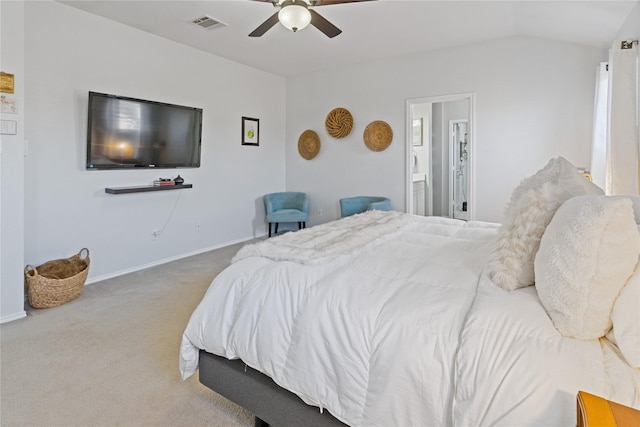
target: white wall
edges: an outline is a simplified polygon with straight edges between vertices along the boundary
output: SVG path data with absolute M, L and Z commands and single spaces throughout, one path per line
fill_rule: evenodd
M 18 114 L 1 114 L 0 119 L 15 121 L 17 126 L 17 135 L 0 135 L 0 323 L 25 317 L 23 294 L 24 244 L 23 240 L 24 222 L 24 130 L 25 114 L 24 32 L 22 28 L 24 12 L 23 2 L 11 2 L 1 1 L 0 6 L 0 52 L 0 70 L 14 75 L 14 94 L 2 93 L 7 97 L 17 101 Z
M 431 168 L 432 166 L 433 215 L 440 216 L 448 216 L 447 205 L 445 198 L 446 193 L 448 197 L 448 185 L 445 190 L 445 180 L 446 174 L 445 167 L 447 163 L 448 150 L 445 150 L 446 132 L 444 117 L 444 103 L 433 103 L 432 108 L 431 124 L 433 129 L 432 136 L 432 147 Z
M 28 156 L 26 160 L 25 200 L 25 261 L 34 265 L 52 259 L 70 256 L 85 246 L 90 249 L 92 263 L 88 283 L 121 273 L 265 234 L 263 193 L 285 190 L 285 82 L 283 78 L 232 62 L 81 11 L 56 2 L 25 3 L 25 47 Z M 113 171 L 85 171 L 87 104 L 87 91 L 93 91 L 203 108 L 202 163 L 199 169 Z M 159 177 L 174 177 L 179 173 L 194 189 L 120 195 L 105 194 L 105 187 L 147 185 Z M 241 116 L 260 118 L 260 147 L 241 145 Z M 151 240 L 154 229 L 163 229 L 159 239 Z
M 532 38 L 514 37 L 486 43 L 401 57 L 385 61 L 341 68 L 287 80 L 287 188 L 306 191 L 310 194 L 313 214 L 310 224 L 328 221 L 338 217 L 337 199 L 347 196 L 371 194 L 389 196 L 394 209 L 403 210 L 406 204 L 405 174 L 406 160 L 405 111 L 407 99 L 470 92 L 476 93 L 475 159 L 476 220 L 499 221 L 512 190 L 521 180 L 544 166 L 551 157 L 562 155 L 578 166 L 589 166 L 595 70 L 596 63 L 607 58 L 604 50 Z M 362 138 L 364 127 L 373 120 L 386 120 L 394 131 L 393 143 L 387 150 L 378 153 L 367 150 Z M 340 140 L 332 139 L 324 128 L 324 119 L 329 111 L 338 106 L 349 109 L 354 117 L 354 129 L 348 137 Z M 297 139 L 304 129 L 315 129 L 320 136 L 322 145 L 319 155 L 310 161 L 303 160 L 297 152 Z M 317 208 L 323 209 L 323 217 L 317 216 Z
M 639 1 L 635 8 L 631 12 L 620 29 L 615 39 L 617 44 L 620 40 L 640 40 L 640 3 Z M 638 128 L 639 140 L 640 138 L 640 108 L 636 108 L 637 117 L 635 122 L 638 124 Z M 638 103 L 640 105 L 640 72 L 637 75 L 637 83 L 636 87 L 639 91 L 637 95 Z
M 617 34 L 615 40 L 621 40 L 636 39 L 640 38 L 640 1 L 638 3 L 633 10 L 632 10 Z

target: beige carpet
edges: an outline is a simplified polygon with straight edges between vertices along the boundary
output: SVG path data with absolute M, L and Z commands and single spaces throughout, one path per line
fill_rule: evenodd
M 200 384 L 196 375 L 182 383 L 178 368 L 179 345 L 182 333 L 190 315 L 214 277 L 227 266 L 240 245 L 235 245 L 87 286 L 79 298 L 60 307 L 39 310 L 29 309 L 27 318 L 0 325 L 0 426 L 48 426 L 253 426 L 253 417 Z

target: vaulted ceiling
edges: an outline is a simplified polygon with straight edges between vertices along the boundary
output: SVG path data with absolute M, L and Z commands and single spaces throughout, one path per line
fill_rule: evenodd
M 638 1 L 504 1 L 427 1 L 383 0 L 327 5 L 314 9 L 344 32 L 334 38 L 329 38 L 312 26 L 294 33 L 277 24 L 260 38 L 247 37 L 255 28 L 277 11 L 271 3 L 245 0 L 209 1 L 185 1 L 125 0 L 60 1 L 68 5 L 231 60 L 282 76 L 296 76 L 333 67 L 426 51 L 476 43 L 511 36 L 533 36 L 558 41 L 602 48 L 607 48 Z M 206 15 L 224 24 L 208 30 L 195 25 L 192 20 Z

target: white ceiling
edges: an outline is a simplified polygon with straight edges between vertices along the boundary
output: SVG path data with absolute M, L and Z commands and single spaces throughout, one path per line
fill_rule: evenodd
M 317 7 L 316 11 L 342 30 L 342 34 L 330 40 L 312 25 L 294 34 L 278 24 L 259 38 L 247 37 L 250 32 L 278 10 L 272 4 L 246 0 L 185 1 L 127 0 L 104 1 L 100 0 L 60 1 L 68 5 L 231 60 L 282 76 L 295 76 L 328 68 L 418 52 L 475 43 L 515 35 L 531 36 L 601 48 L 607 48 L 631 11 L 640 0 L 616 1 L 558 1 L 554 0 L 524 1 L 475 1 L 381 0 Z M 201 28 L 190 22 L 203 15 L 207 15 L 228 25 L 210 30 Z

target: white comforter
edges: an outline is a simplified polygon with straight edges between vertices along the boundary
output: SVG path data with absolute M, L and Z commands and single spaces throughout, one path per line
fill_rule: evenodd
M 356 426 L 478 426 L 483 425 L 526 426 L 575 426 L 575 395 L 580 389 L 639 408 L 640 374 L 622 362 L 607 341 L 583 341 L 564 338 L 556 331 L 540 303 L 534 287 L 505 293 L 482 274 L 498 225 L 393 213 L 371 212 L 274 238 L 260 245 L 241 250 L 231 266 L 217 277 L 193 314 L 183 336 L 179 365 L 184 379 L 196 372 L 199 348 L 230 359 L 240 358 L 248 365 L 272 377 L 276 383 L 300 396 L 305 402 L 326 409 L 343 422 Z M 298 253 L 286 262 L 286 250 L 279 250 L 273 245 L 279 242 L 290 249 L 302 244 L 305 234 L 323 250 Z M 337 231 L 347 224 L 358 230 L 356 239 Z M 360 226 L 368 220 L 379 226 Z M 323 240 L 322 233 L 333 236 Z

